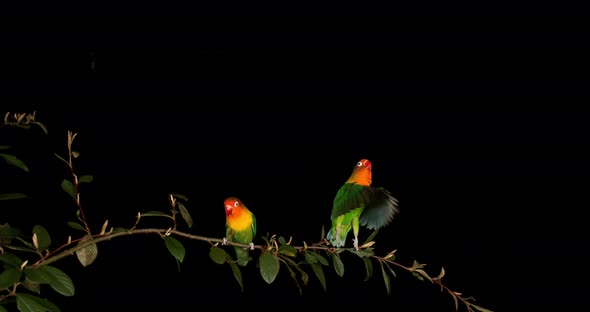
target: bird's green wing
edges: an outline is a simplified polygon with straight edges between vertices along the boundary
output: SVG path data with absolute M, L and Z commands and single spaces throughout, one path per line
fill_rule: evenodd
M 226 224 L 226 236 L 225 234 L 226 239 L 231 241 L 232 239 L 232 231 L 230 227 Z
M 399 211 L 398 200 L 393 197 L 386 189 L 380 187 L 378 188 L 368 188 L 368 196 L 370 197 L 364 210 L 360 217 L 360 225 L 364 226 L 369 229 L 378 229 L 390 223 Z
M 371 193 L 370 187 L 359 185 L 355 183 L 345 183 L 339 190 L 336 195 L 334 199 L 333 207 L 331 215 L 332 220 L 351 211 L 355 209 L 364 207 L 368 203 L 370 199 Z

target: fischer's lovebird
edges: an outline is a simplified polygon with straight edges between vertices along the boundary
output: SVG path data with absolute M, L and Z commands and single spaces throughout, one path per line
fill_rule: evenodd
M 372 187 L 372 165 L 370 161 L 366 159 L 362 159 L 355 166 L 350 177 L 339 189 L 334 199 L 331 215 L 332 226 L 326 237 L 333 246 L 340 247 L 344 246 L 347 236 L 351 229 L 353 230 L 353 242 L 354 246 L 358 251 L 358 241 L 359 227 L 363 226 L 367 228 L 376 230 L 390 223 L 399 211 L 398 200 L 391 195 L 390 192 L 382 187 Z
M 234 246 L 237 259 L 239 265 L 244 266 L 250 261 L 249 251 L 254 249 L 253 240 L 256 234 L 256 219 L 254 214 L 245 206 L 241 200 L 235 197 L 228 197 L 224 202 L 226 217 L 226 235 L 223 240 L 223 245 L 227 244 L 227 241 L 250 245 L 250 248 L 238 246 Z

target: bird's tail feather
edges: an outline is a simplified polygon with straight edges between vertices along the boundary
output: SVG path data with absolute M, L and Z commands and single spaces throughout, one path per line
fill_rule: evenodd
M 252 260 L 252 259 L 249 254 L 249 249 L 245 247 L 235 246 L 235 250 L 237 259 L 239 265 L 244 266 L 246 266 L 249 261 Z

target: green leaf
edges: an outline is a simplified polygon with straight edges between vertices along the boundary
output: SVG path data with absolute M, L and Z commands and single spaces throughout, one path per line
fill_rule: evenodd
M 373 240 L 376 236 L 379 231 L 379 229 L 375 229 L 371 234 L 365 241 L 363 244 L 365 244 Z
M 380 261 L 381 268 L 382 272 L 383 279 L 384 281 L 387 293 L 389 295 L 391 291 L 391 286 L 390 279 L 386 271 L 385 270 L 384 265 L 382 261 Z
M 23 247 L 19 246 L 5 245 L 3 247 L 8 249 L 20 251 L 29 252 L 33 253 L 38 254 L 38 253 L 37 249 L 33 248 Z
M 287 267 L 291 273 L 292 278 L 294 279 L 300 293 L 301 294 L 302 293 L 302 289 L 297 279 L 296 272 L 295 272 L 291 269 L 294 268 L 300 273 L 301 277 L 301 281 L 302 281 L 304 285 L 307 285 L 309 278 L 308 274 L 302 269 L 299 266 L 293 259 L 285 257 L 286 256 L 281 256 L 281 259 L 283 259 Z
M 470 307 L 482 312 L 492 312 L 491 310 L 484 308 L 480 306 L 476 305 L 472 303 L 470 303 Z
M 415 272 L 412 272 L 412 273 L 418 280 L 423 281 L 424 281 L 424 278 L 419 274 Z
M 304 271 L 298 267 L 297 267 L 301 275 L 301 278 L 305 286 L 308 284 L 309 280 L 309 275 Z
M 174 193 L 170 195 L 174 195 L 172 196 L 182 199 L 185 201 L 188 201 L 189 200 L 187 196 L 186 198 L 186 196 L 181 194 Z
M 333 254 L 332 256 L 333 264 L 335 271 L 340 277 L 342 277 L 344 273 L 344 265 L 342 261 L 338 255 L 337 254 Z
M 72 182 L 66 179 L 64 179 L 61 184 L 61 188 L 67 193 L 74 199 L 78 198 L 77 197 L 75 187 Z
M 0 224 L 0 246 L 3 245 L 7 245 L 11 243 L 13 239 L 17 237 L 19 235 L 18 234 L 17 230 L 12 228 L 8 223 L 4 223 L 6 224 Z
M 78 180 L 80 184 L 81 183 L 89 183 L 93 181 L 93 176 L 91 175 L 82 175 L 84 176 L 80 176 Z
M 67 225 L 74 229 L 83 231 L 87 231 L 86 230 L 83 225 L 80 224 L 76 222 L 69 221 L 68 223 L 67 221 Z
M 308 274 L 302 269 L 299 266 L 295 261 L 289 258 L 283 257 L 281 258 L 286 262 L 287 262 L 301 274 L 301 280 L 303 281 L 304 285 L 307 285 L 309 278 Z M 286 266 L 289 267 L 289 265 Z
M 54 153 L 55 156 L 62 161 L 69 167 L 70 163 L 69 165 L 69 162 L 62 157 L 56 153 Z
M 8 312 L 8 310 L 6 310 L 1 304 L 0 306 L 0 312 Z
M 352 250 L 351 252 L 362 258 L 366 258 L 371 256 L 375 254 L 371 248 L 366 248 L 368 249 Z
M 16 157 L 12 155 L 1 153 L 0 152 L 0 157 L 4 159 L 8 164 L 19 168 L 25 171 L 25 172 L 29 172 L 29 168 L 25 165 L 26 164 Z
M 20 312 L 61 312 L 61 310 L 55 305 L 49 301 L 45 299 L 32 295 L 23 293 L 16 293 L 16 299 L 17 307 Z
M 185 249 L 181 242 L 169 235 L 164 238 L 165 244 L 170 253 L 174 256 L 175 259 L 182 263 L 185 255 Z
M 243 286 L 243 285 L 241 272 L 237 264 L 233 262 L 229 262 L 229 264 L 235 278 L 239 284 L 243 292 L 244 287 Z
M 0 261 L 1 261 L 12 266 L 19 269 L 23 262 L 19 257 L 11 253 L 5 252 L 4 254 L 0 255 Z
M 169 215 L 163 212 L 159 211 L 147 211 L 149 212 L 141 213 L 141 215 L 142 217 L 147 216 L 157 216 L 170 217 Z
M 290 273 L 290 275 L 294 281 L 298 289 L 300 294 L 302 294 L 302 289 L 297 278 L 297 275 L 295 271 L 288 265 L 286 265 L 287 268 Z
M 93 243 L 93 244 L 88 245 L 85 247 L 76 251 L 76 255 L 80 263 L 85 267 L 91 264 L 97 258 L 98 252 L 97 245 Z M 91 238 L 88 236 L 86 236 L 77 244 L 80 245 L 87 242 Z
M 229 258 L 229 254 L 223 249 L 219 247 L 215 246 L 211 246 L 209 254 L 209 257 L 216 263 L 220 264 L 224 264 Z
M 0 274 L 0 290 L 6 289 L 10 287 L 14 284 L 20 281 L 21 273 L 17 268 L 12 267 L 8 267 L 1 273 Z
M 364 281 L 366 281 L 370 279 L 372 277 L 373 273 L 373 266 L 370 258 L 363 258 L 364 260 L 366 271 L 366 276 Z
M 48 282 L 52 289 L 61 294 L 65 296 L 73 296 L 75 292 L 74 284 L 69 276 L 59 269 L 52 266 L 47 265 L 41 267 L 43 271 L 47 273 L 48 278 Z
M 327 259 L 317 252 L 313 251 L 309 251 L 319 262 L 321 264 L 327 266 L 329 265 L 329 261 L 328 263 Z
M 397 277 L 396 273 L 395 272 L 389 265 L 390 264 L 385 263 L 386 267 L 388 268 L 391 273 L 393 277 Z
M 73 158 L 78 158 L 80 155 L 81 154 L 77 151 L 73 150 L 72 153 Z
M 275 279 L 278 274 L 280 266 L 279 259 L 272 253 L 267 251 L 263 251 L 263 252 L 259 259 L 259 263 L 260 271 L 261 275 L 266 283 L 271 284 Z
M 297 267 L 298 265 L 293 259 L 283 256 L 280 254 L 279 255 L 280 259 L 281 259 L 288 264 L 294 267 Z
M 16 229 L 12 228 L 9 223 L 5 222 L 4 224 L 0 224 L 0 235 L 4 235 L 5 237 L 8 233 L 9 234 L 13 236 L 16 236 Z
M 432 283 L 433 283 L 433 282 L 431 278 L 424 270 L 420 269 L 415 269 L 415 272 L 419 273 L 423 277 L 427 279 Z
M 320 282 L 325 292 L 326 290 L 326 282 L 322 266 L 318 263 L 315 263 L 311 264 L 312 269 Z
M 37 253 L 37 248 L 31 243 L 19 237 L 15 237 L 16 239 L 22 243 L 27 247 L 33 251 L 33 252 Z M 22 251 L 28 250 L 23 248 Z
M 282 236 L 281 235 L 278 239 L 279 243 L 282 245 L 286 244 L 287 243 L 286 239 Z
M 455 294 L 451 293 L 450 294 L 453 299 L 455 308 L 455 311 L 458 311 L 458 300 Z
M 22 293 L 17 293 L 16 295 L 16 299 L 17 309 L 21 312 L 47 312 L 47 310 L 43 306 L 32 299 L 33 295 L 26 294 Z
M 40 285 L 42 284 L 33 281 L 27 277 L 26 276 L 22 283 L 23 287 L 35 293 L 40 294 Z
M 0 194 L 0 200 L 7 200 L 18 199 L 27 198 L 28 196 L 22 193 L 3 193 L 5 194 Z
M 318 259 L 308 250 L 304 252 L 304 256 L 307 263 L 309 264 L 313 264 L 318 262 Z
M 7 149 L 11 148 L 9 147 L 11 146 L 4 145 L 0 145 L 0 150 Z
M 271 244 L 268 239 L 268 237 L 262 236 L 261 238 L 264 240 L 267 245 L 271 245 Z
M 51 239 L 49 234 L 47 230 L 41 225 L 35 225 L 32 230 L 35 235 L 36 233 L 38 245 L 38 250 L 39 250 L 43 251 L 48 249 L 51 243 Z
M 182 218 L 184 219 L 187 224 L 189 228 L 191 228 L 193 224 L 193 220 L 192 220 L 191 216 L 186 208 L 182 203 L 178 202 L 177 204 L 179 208 Z
M 32 124 L 36 124 L 37 125 L 43 130 L 45 134 L 48 134 L 48 131 L 44 124 L 41 123 L 36 121 L 31 121 Z
M 48 273 L 44 271 L 41 267 L 32 268 L 28 266 L 25 270 L 25 276 L 33 282 L 41 284 L 48 284 L 50 280 Z
M 279 246 L 279 253 L 282 254 L 292 257 L 295 257 L 297 253 L 297 251 L 293 246 L 289 245 L 283 245 Z

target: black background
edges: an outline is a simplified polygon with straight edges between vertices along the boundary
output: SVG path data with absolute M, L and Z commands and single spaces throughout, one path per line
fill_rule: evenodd
M 541 5 L 511 10 L 457 6 L 410 8 L 283 8 L 168 6 L 122 4 L 115 9 L 99 4 L 85 8 L 37 7 L 17 11 L 3 34 L 2 111 L 37 111 L 37 119 L 49 127 L 48 137 L 35 128 L 27 132 L 2 128 L 2 139 L 22 149 L 18 155 L 31 166 L 31 176 L 18 177 L 15 184 L 2 177 L 5 188 L 31 188 L 32 200 L 3 204 L 2 220 L 27 230 L 39 222 L 49 228 L 57 245 L 73 233 L 64 223 L 73 219 L 75 210 L 58 185 L 67 172 L 51 153 L 65 154 L 66 130 L 77 131 L 78 173 L 94 175 L 95 180 L 82 191 L 82 203 L 95 232 L 107 218 L 112 226 L 131 226 L 138 211 L 168 210 L 167 193 L 188 195 L 187 205 L 196 223 L 189 232 L 219 238 L 224 234 L 223 198 L 238 195 L 258 217 L 258 234 L 292 235 L 295 243 L 314 242 L 328 225 L 332 198 L 358 159 L 369 158 L 374 164 L 374 185 L 388 188 L 400 201 L 401 214 L 375 238 L 377 253 L 397 249 L 399 263 L 408 264 L 417 259 L 434 275 L 444 266 L 446 285 L 494 311 L 527 310 L 543 307 L 561 308 L 585 305 L 586 224 L 583 217 L 588 183 L 587 114 L 566 109 L 572 104 L 587 103 L 587 51 L 585 20 L 574 10 L 560 10 Z M 245 307 L 259 309 L 353 307 L 440 311 L 453 311 L 453 300 L 433 285 L 417 281 L 400 269 L 388 297 L 377 266 L 373 279 L 364 282 L 364 266 L 357 257 L 345 258 L 345 278 L 340 278 L 328 269 L 326 293 L 310 271 L 310 282 L 300 297 L 287 272 L 282 270 L 274 285 L 266 285 L 253 264 L 243 270 L 245 287 L 242 293 L 229 268 L 210 261 L 206 242 L 182 240 L 188 250 L 180 272 L 158 236 L 133 236 L 100 244 L 98 260 L 84 269 L 73 256 L 55 264 L 73 277 L 77 295 L 66 299 L 47 290 L 47 295 L 65 311 L 93 309 L 178 310 Z

